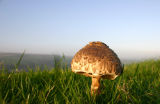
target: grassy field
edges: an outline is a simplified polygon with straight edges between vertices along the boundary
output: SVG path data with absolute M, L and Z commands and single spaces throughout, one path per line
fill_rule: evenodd
M 35 69 L 36 66 L 38 66 L 43 69 L 44 69 L 45 66 L 49 67 L 47 68 L 51 68 L 54 66 L 54 62 L 55 58 L 56 60 L 60 59 L 65 55 L 63 54 L 64 55 L 48 54 L 24 54 L 23 59 L 21 62 L 20 66 L 19 64 L 19 69 L 27 70 L 28 68 L 26 67 L 29 67 Z M 17 62 L 22 53 L 1 53 L 0 51 L 0 64 L 3 63 L 5 67 L 5 69 L 8 69 L 9 70 L 14 68 L 16 66 L 14 66 Z M 72 56 L 65 56 L 65 61 L 68 66 L 69 66 L 72 58 Z
M 34 69 L 28 68 L 28 72 L 24 71 L 15 71 L 14 68 L 12 72 L 8 73 L 6 68 L 1 65 L 0 74 L 0 104 L 39 104 L 96 104 L 117 104 L 115 103 L 124 104 L 160 104 L 160 60 L 149 60 L 143 62 L 132 64 L 125 65 L 124 69 L 124 73 L 119 77 L 112 81 L 110 80 L 102 80 L 101 83 L 104 87 L 100 90 L 102 94 L 96 97 L 90 95 L 90 91 L 91 79 L 87 77 L 80 75 L 75 74 L 71 72 L 70 68 L 66 67 L 62 67 L 58 62 L 55 63 L 55 67 L 50 69 L 46 67 L 42 72 L 38 66 Z

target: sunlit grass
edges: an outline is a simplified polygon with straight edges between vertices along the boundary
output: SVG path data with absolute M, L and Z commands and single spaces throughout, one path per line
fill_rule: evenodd
M 56 66 L 51 69 L 45 68 L 42 72 L 38 66 L 34 69 L 28 68 L 28 72 L 24 71 L 15 71 L 13 68 L 13 71 L 8 73 L 6 68 L 2 66 L 0 70 L 0 104 L 10 103 L 21 104 L 39 104 L 47 103 L 50 104 L 64 104 L 68 103 L 79 104 L 91 104 L 100 103 L 117 104 L 115 103 L 124 104 L 122 103 L 129 104 L 127 103 L 135 104 L 139 103 L 148 104 L 158 104 L 160 101 L 160 60 L 154 61 L 155 60 L 144 61 L 144 62 L 127 65 L 125 65 L 124 69 L 124 73 L 119 77 L 112 81 L 110 80 L 102 80 L 101 83 L 102 84 L 101 95 L 97 96 L 96 98 L 90 95 L 90 91 L 91 79 L 88 77 L 72 73 L 69 67 L 60 67 L 58 62 L 56 62 Z

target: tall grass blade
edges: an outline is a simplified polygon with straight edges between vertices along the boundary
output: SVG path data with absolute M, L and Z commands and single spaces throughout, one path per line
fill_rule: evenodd
M 20 64 L 25 53 L 25 50 L 21 55 L 15 66 L 16 70 L 17 73 L 18 69 L 18 68 Z
M 139 63 L 136 67 L 134 75 L 135 76 L 138 74 L 139 70 Z

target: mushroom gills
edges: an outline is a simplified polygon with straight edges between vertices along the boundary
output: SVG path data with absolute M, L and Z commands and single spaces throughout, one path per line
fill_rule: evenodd
M 84 71 L 79 70 L 75 70 L 74 72 L 80 74 L 90 77 L 94 76 L 93 75 L 92 73 L 88 73 Z
M 100 76 L 104 79 L 108 79 L 113 80 L 117 77 L 119 76 L 115 74 L 108 74 Z

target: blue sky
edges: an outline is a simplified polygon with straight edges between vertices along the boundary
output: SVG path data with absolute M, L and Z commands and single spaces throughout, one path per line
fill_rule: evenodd
M 108 45 L 121 57 L 129 58 L 132 57 L 153 57 L 160 56 L 160 4 L 160 0 L 0 0 L 0 52 L 23 52 L 25 49 L 27 53 L 58 54 L 74 55 L 78 50 L 91 41 L 100 41 L 104 42 Z

